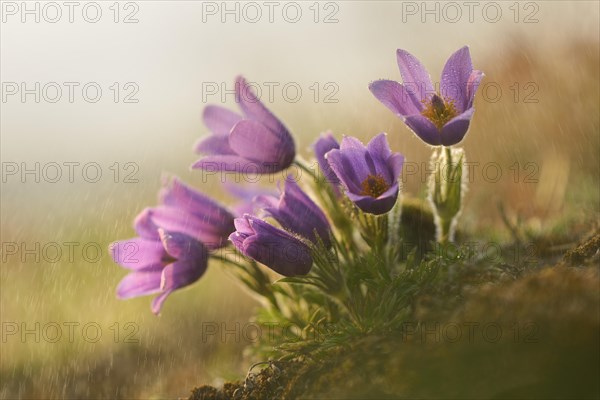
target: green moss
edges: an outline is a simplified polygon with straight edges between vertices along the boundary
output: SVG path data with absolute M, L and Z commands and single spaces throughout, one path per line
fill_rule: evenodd
M 256 374 L 250 385 L 241 383 L 226 384 L 222 389 L 203 387 L 195 389 L 190 399 L 334 398 L 355 399 L 418 398 L 597 398 L 600 394 L 597 378 L 600 374 L 598 360 L 600 356 L 599 334 L 600 276 L 596 260 L 600 238 L 598 233 L 565 253 L 564 260 L 546 268 L 524 268 L 515 273 L 499 270 L 500 274 L 492 274 L 469 264 L 456 273 L 453 281 L 431 288 L 416 298 L 411 317 L 401 330 L 379 335 L 357 335 L 343 347 L 337 347 L 323 355 L 307 355 L 290 362 L 277 362 Z M 461 328 L 461 336 L 457 339 L 457 327 Z

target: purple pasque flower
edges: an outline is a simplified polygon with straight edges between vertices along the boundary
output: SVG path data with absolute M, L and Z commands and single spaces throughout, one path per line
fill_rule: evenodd
M 346 195 L 364 212 L 377 215 L 383 214 L 391 210 L 396 202 L 399 191 L 399 177 L 405 158 L 399 153 L 392 153 L 389 147 L 385 133 L 381 133 L 376 136 L 365 146 L 356 138 L 345 136 L 342 140 L 340 148 L 329 151 L 326 155 L 327 160 L 346 191 Z
M 330 239 L 331 229 L 328 221 L 324 213 L 298 185 L 292 177 L 289 175 L 285 182 L 285 187 L 278 199 L 276 196 L 257 196 L 256 202 L 262 205 L 265 213 L 276 220 L 283 228 L 312 241 L 313 243 L 317 243 L 317 234 L 327 247 L 331 244 Z
M 436 93 L 429 74 L 417 58 L 401 48 L 397 50 L 397 59 L 403 83 L 387 80 L 380 80 L 372 82 L 369 87 L 377 99 L 402 119 L 413 132 L 425 142 L 434 146 L 440 145 L 449 146 L 459 143 L 467 133 L 471 118 L 474 112 L 473 104 L 476 91 L 484 74 L 478 70 L 473 70 L 469 49 L 466 45 L 450 56 L 445 65 L 441 76 L 440 93 Z
M 159 193 L 160 206 L 145 209 L 135 218 L 134 227 L 138 237 L 113 243 L 110 248 L 113 261 L 132 271 L 120 283 L 117 289 L 117 296 L 122 299 L 158 293 L 152 304 L 152 312 L 158 314 L 166 297 L 173 291 L 190 284 L 199 279 L 206 272 L 209 251 L 226 245 L 228 237 L 235 229 L 233 215 L 218 203 L 189 187 L 175 177 L 170 180 L 165 180 L 165 185 Z
M 113 243 L 110 247 L 110 252 L 114 261 L 131 272 L 122 279 L 117 288 L 117 298 L 125 299 L 153 294 L 158 294 L 152 302 L 151 309 L 154 314 L 159 314 L 165 300 L 172 292 L 195 282 L 203 275 L 207 268 L 208 256 L 208 249 L 199 241 L 179 232 L 170 232 L 156 226 L 152 221 L 147 208 L 136 219 L 134 226 L 139 237 Z
M 237 77 L 235 84 L 236 101 L 240 106 L 242 114 L 238 114 L 220 106 L 209 105 L 204 109 L 203 118 L 205 124 L 213 134 L 200 140 L 195 147 L 196 151 L 205 155 L 191 167 L 208 170 L 247 173 L 274 173 L 285 169 L 290 166 L 295 157 L 295 143 L 287 128 L 263 105 L 254 93 L 246 80 L 242 77 Z
M 339 144 L 330 130 L 321 134 L 318 140 L 314 142 L 313 147 L 317 161 L 325 180 L 331 184 L 337 194 L 338 192 L 338 186 L 340 182 L 325 158 L 326 153 L 334 149 L 339 149 Z
M 202 242 L 209 249 L 219 248 L 227 244 L 228 236 L 235 230 L 234 223 L 234 216 L 224 207 L 212 199 L 186 185 L 175 177 L 170 180 L 165 180 L 165 184 L 159 193 L 159 199 L 160 205 L 148 209 L 148 213 L 151 220 L 155 225 L 168 231 L 182 233 Z
M 309 247 L 295 236 L 256 217 L 247 214 L 240 218 L 235 219 L 236 232 L 230 234 L 230 240 L 241 253 L 263 264 L 282 275 L 286 276 L 305 275 L 310 271 L 313 262 Z

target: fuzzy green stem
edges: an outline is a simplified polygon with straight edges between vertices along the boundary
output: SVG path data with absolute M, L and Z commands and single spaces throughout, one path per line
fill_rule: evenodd
M 210 254 L 210 258 L 217 260 L 230 265 L 235 266 L 244 270 L 247 271 L 247 266 L 238 262 L 225 257 L 217 254 Z
M 293 164 L 297 166 L 303 171 L 308 173 L 315 181 L 316 182 L 318 178 L 317 174 L 312 170 L 310 168 L 304 161 L 297 157 L 294 161 Z

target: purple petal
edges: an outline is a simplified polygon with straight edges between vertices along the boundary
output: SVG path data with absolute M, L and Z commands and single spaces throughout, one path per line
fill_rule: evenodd
M 473 69 L 468 46 L 464 46 L 449 57 L 445 65 L 442 73 L 440 85 L 440 93 L 444 98 L 448 97 L 454 100 L 459 113 L 461 113 L 467 108 L 469 100 L 467 85 Z
M 246 236 L 251 235 L 255 233 L 249 222 L 248 217 L 251 217 L 248 215 L 244 215 L 243 217 L 239 218 L 237 218 L 234 220 L 236 231 L 235 233 L 238 233 Z
M 238 248 L 241 252 L 281 274 L 287 276 L 304 275 L 308 273 L 312 265 L 312 258 L 310 254 L 310 249 L 303 243 L 288 233 L 269 224 L 255 217 L 247 216 L 247 219 L 255 234 L 250 236 L 243 241 L 242 246 Z
M 367 145 L 367 150 L 373 160 L 374 174 L 383 176 L 388 184 L 391 184 L 393 179 L 392 172 L 388 163 L 388 159 L 392 154 L 387 139 L 387 134 L 382 132 L 374 137 Z
M 468 102 L 466 108 L 472 108 L 476 92 L 482 79 L 484 75 L 480 70 L 474 70 L 471 74 L 467 83 L 467 94 Z
M 470 108 L 463 113 L 449 121 L 442 129 L 441 138 L 442 144 L 445 146 L 451 146 L 456 144 L 462 141 L 468 130 L 471 118 L 474 112 L 474 108 Z
M 339 184 L 339 180 L 329 165 L 325 157 L 325 156 L 330 150 L 339 149 L 340 145 L 335 139 L 330 131 L 321 134 L 318 140 L 313 145 L 314 152 L 321 171 L 326 181 L 333 185 L 335 191 L 338 191 L 337 185 Z
M 440 132 L 437 128 L 430 120 L 420 114 L 416 114 L 411 116 L 406 117 L 405 122 L 408 126 L 420 139 L 429 144 L 433 146 L 436 146 L 441 144 Z
M 272 171 L 260 162 L 249 160 L 243 157 L 236 155 L 209 155 L 195 162 L 191 167 L 195 169 L 202 169 L 208 172 L 208 173 L 221 171 L 228 172 L 235 172 L 245 174 L 258 174 L 263 172 Z
M 172 263 L 165 267 L 162 272 L 161 289 L 169 291 L 179 289 L 195 282 L 203 275 L 207 268 L 207 256 L 205 255 L 204 257 L 196 260 L 183 260 Z
M 389 146 L 387 139 L 387 134 L 383 132 L 372 138 L 366 147 L 369 152 L 370 153 L 375 156 L 382 159 L 386 159 L 390 157 L 392 153 Z
M 168 179 L 159 193 L 159 202 L 165 205 L 182 209 L 196 216 L 206 222 L 218 228 L 219 231 L 229 231 L 227 234 L 233 231 L 233 215 L 223 206 L 214 200 L 195 190 L 181 182 L 178 178 L 174 177 L 169 183 Z
M 294 180 L 288 177 L 285 185 L 285 189 L 278 201 L 267 198 L 263 200 L 266 205 L 265 211 L 279 222 L 283 228 L 293 232 L 310 240 L 316 243 L 315 230 L 327 247 L 329 244 L 330 226 L 324 213 L 297 184 Z
M 260 195 L 255 198 L 255 201 L 258 206 L 264 208 L 277 208 L 279 204 L 279 198 L 275 196 L 271 195 Z
M 167 255 L 160 241 L 150 240 L 139 238 L 134 238 L 126 240 L 118 241 L 113 243 L 108 247 L 112 258 L 115 262 L 125 268 L 133 270 L 145 270 L 162 269 L 164 263 L 163 261 Z
M 361 187 L 362 182 L 367 178 L 370 172 L 365 160 L 366 156 L 366 150 L 352 149 L 343 150 L 332 150 L 327 153 L 327 159 L 332 169 L 347 191 L 358 193 L 362 190 Z
M 194 260 L 188 260 L 178 261 L 168 265 L 163 269 L 161 277 L 161 289 L 163 292 L 153 300 L 151 307 L 153 314 L 159 314 L 163 304 L 167 297 L 174 291 L 189 285 L 197 281 L 205 272 L 207 267 L 207 256 Z
M 158 315 L 160 314 L 162 307 L 163 304 L 166 299 L 172 292 L 172 290 L 168 291 L 165 291 L 161 293 L 161 294 L 154 298 L 151 304 L 151 310 L 153 314 Z
M 397 51 L 397 60 L 404 86 L 408 91 L 413 91 L 417 99 L 421 101 L 426 99 L 435 92 L 432 84 L 430 75 L 418 59 L 408 52 L 399 48 Z
M 151 220 L 150 215 L 150 208 L 146 208 L 134 219 L 134 228 L 136 232 L 140 237 L 151 240 L 159 240 L 158 229 L 155 223 Z
M 160 288 L 162 271 L 160 269 L 155 271 L 142 271 L 130 273 L 121 280 L 117 288 L 117 297 L 121 299 L 126 299 L 160 292 Z
M 236 99 L 245 115 L 250 119 L 255 120 L 265 125 L 269 129 L 275 132 L 283 132 L 287 133 L 287 129 L 259 100 L 246 80 L 241 76 L 236 79 L 235 87 L 236 89 Z
M 285 170 L 291 163 L 295 155 L 295 149 L 293 143 L 288 140 L 289 133 L 285 132 L 278 132 L 269 130 L 266 126 L 259 122 L 248 120 L 243 120 L 236 124 L 233 128 L 229 138 L 229 144 L 234 151 L 239 155 L 248 159 L 266 163 L 272 163 L 276 171 Z
M 209 105 L 204 108 L 203 115 L 203 119 L 204 123 L 210 131 L 216 135 L 227 136 L 234 125 L 242 119 L 242 117 L 236 113 L 220 106 Z
M 418 113 L 423 109 L 423 105 L 414 90 L 409 90 L 399 83 L 391 80 L 380 80 L 372 82 L 369 86 L 370 90 L 376 98 L 397 116 L 402 117 L 409 115 Z
M 341 151 L 342 150 L 351 149 L 351 148 L 364 150 L 365 148 L 364 144 L 361 141 L 354 137 L 348 136 L 343 136 L 340 146 Z
M 168 254 L 179 261 L 184 260 L 192 260 L 201 261 L 207 258 L 207 250 L 204 244 L 185 234 L 168 231 L 164 229 L 160 229 L 159 232 L 163 246 Z
M 390 211 L 396 202 L 399 190 L 398 184 L 395 184 L 383 194 L 376 198 L 368 196 L 364 196 L 352 193 L 347 193 L 349 199 L 355 203 L 359 208 L 365 212 L 377 215 L 385 214 Z
M 197 141 L 197 142 L 194 146 L 194 151 L 197 153 L 211 155 L 234 155 L 236 154 L 231 148 L 229 144 L 229 135 L 209 135 Z
M 388 158 L 387 162 L 390 167 L 394 182 L 397 182 L 400 176 L 402 169 L 404 161 L 404 156 L 398 153 L 394 153 Z
M 233 225 L 227 224 L 222 224 L 217 220 L 208 215 L 201 218 L 182 209 L 169 206 L 159 206 L 152 209 L 152 218 L 155 223 L 163 229 L 170 232 L 178 232 L 189 236 L 200 241 L 213 250 L 226 244 L 226 239 L 233 230 Z

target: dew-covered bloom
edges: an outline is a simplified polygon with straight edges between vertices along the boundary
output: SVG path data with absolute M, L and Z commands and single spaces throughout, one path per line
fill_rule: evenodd
M 377 99 L 404 121 L 411 130 L 426 143 L 435 146 L 439 145 L 450 146 L 459 143 L 467 133 L 474 110 L 473 104 L 476 91 L 484 74 L 480 71 L 473 69 L 469 50 L 466 46 L 453 53 L 445 64 L 441 77 L 439 94 L 435 91 L 430 75 L 418 59 L 403 49 L 397 49 L 397 59 L 403 83 L 387 80 L 380 80 L 370 83 L 370 89 Z
M 117 288 L 117 296 L 121 299 L 125 299 L 153 294 L 158 294 L 152 302 L 151 309 L 154 314 L 159 313 L 166 298 L 174 291 L 191 284 L 198 280 L 206 271 L 208 259 L 208 250 L 201 242 L 181 233 L 168 231 L 157 227 L 151 218 L 147 208 L 136 219 L 134 226 L 138 237 L 113 243 L 110 247 L 110 252 L 114 261 L 131 272 L 121 280 Z
M 213 134 L 200 140 L 195 147 L 195 151 L 205 155 L 191 167 L 213 171 L 221 171 L 247 173 L 274 173 L 285 169 L 290 166 L 295 157 L 295 144 L 291 135 L 285 126 L 264 106 L 243 77 L 237 77 L 235 84 L 236 101 L 243 112 L 239 114 L 219 106 L 209 105 L 204 109 L 203 118 L 205 124 Z
M 331 229 L 328 221 L 324 213 L 298 185 L 292 177 L 288 177 L 285 183 L 285 187 L 278 199 L 276 196 L 258 196 L 256 199 L 257 203 L 262 204 L 265 214 L 273 218 L 285 229 L 310 240 L 314 243 L 317 243 L 317 234 L 326 246 L 330 246 L 330 237 Z
M 326 155 L 327 160 L 346 191 L 346 195 L 364 212 L 379 215 L 390 211 L 396 202 L 399 191 L 399 178 L 404 161 L 404 157 L 399 153 L 391 153 L 385 132 L 376 136 L 365 146 L 356 138 L 344 136 L 340 148 L 329 151 Z
M 338 191 L 338 186 L 340 182 L 325 158 L 326 153 L 334 149 L 339 149 L 339 144 L 330 130 L 321 134 L 318 140 L 314 142 L 313 147 L 319 167 L 326 181 L 330 183 L 337 194 Z
M 312 264 L 312 258 L 309 247 L 295 236 L 264 221 L 247 213 L 244 217 L 235 219 L 236 232 L 231 235 L 230 239 L 236 248 L 243 254 L 265 265 L 280 274 L 286 276 L 305 275 L 310 271 Z
M 182 183 L 179 179 L 175 178 L 165 181 L 165 185 L 159 193 L 159 206 L 148 209 L 149 216 L 155 225 L 169 232 L 177 232 L 182 233 L 202 242 L 208 249 L 215 249 L 226 245 L 228 237 L 234 230 L 234 216 L 224 207 L 212 199 Z

